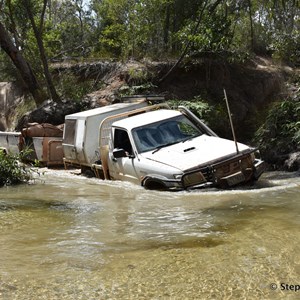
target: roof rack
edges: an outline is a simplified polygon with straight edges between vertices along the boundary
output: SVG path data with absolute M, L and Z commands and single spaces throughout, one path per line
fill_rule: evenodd
M 132 95 L 130 96 L 125 96 L 121 97 L 121 101 L 124 102 L 134 102 L 138 100 L 142 100 L 153 103 L 154 104 L 160 103 L 165 101 L 165 97 L 164 96 L 156 95 Z

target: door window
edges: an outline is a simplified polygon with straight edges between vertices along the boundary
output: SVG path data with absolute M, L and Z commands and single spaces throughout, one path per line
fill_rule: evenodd
M 115 129 L 114 136 L 114 148 L 118 148 L 123 149 L 130 155 L 132 155 L 133 154 L 132 147 L 127 131 L 120 129 Z

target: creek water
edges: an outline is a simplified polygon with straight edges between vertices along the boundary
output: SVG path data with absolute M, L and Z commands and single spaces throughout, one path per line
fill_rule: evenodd
M 224 191 L 214 190 L 171 192 L 148 191 L 130 183 L 104 181 L 82 177 L 67 171 L 45 170 L 34 184 L 0 188 L 0 299 L 181 299 L 300 299 L 300 291 L 295 291 L 300 283 L 300 174 L 266 173 L 254 186 Z

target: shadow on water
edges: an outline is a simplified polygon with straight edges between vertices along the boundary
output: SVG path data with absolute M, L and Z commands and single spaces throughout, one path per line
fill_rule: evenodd
M 291 179 L 295 178 L 300 177 L 300 171 L 290 172 L 274 171 L 275 172 L 271 172 L 265 173 L 264 177 L 265 179 L 274 180 L 280 180 Z
M 283 204 L 278 206 L 258 205 L 235 205 L 230 207 L 226 206 L 222 207 L 214 207 L 203 210 L 201 213 L 214 216 L 215 223 L 206 233 L 209 236 L 185 240 L 178 242 L 166 244 L 162 243 L 159 247 L 167 249 L 188 248 L 211 248 L 228 243 L 227 236 L 243 231 L 246 227 L 251 226 L 254 219 L 265 219 L 270 216 L 289 215 L 291 211 L 291 208 Z M 293 220 L 287 221 L 289 220 L 284 219 L 285 225 L 293 222 Z
M 144 250 L 162 249 L 163 250 L 183 249 L 200 248 L 212 248 L 226 243 L 226 241 L 221 238 L 211 237 L 207 236 L 209 237 L 196 238 L 179 241 L 166 243 L 163 242 L 151 245 L 151 244 L 147 246 Z M 139 250 L 141 249 L 140 247 Z
M 226 237 L 244 230 L 244 228 L 251 224 L 253 219 L 258 217 L 263 218 L 265 213 L 275 215 L 284 211 L 289 212 L 289 209 L 283 206 L 271 207 L 264 205 L 257 206 L 253 205 L 248 206 L 244 205 L 243 206 L 211 208 L 207 209 L 202 212 L 204 214 L 213 215 L 216 219 L 216 223 L 205 233 L 207 236 L 185 239 L 179 241 L 155 243 L 143 243 L 144 247 L 144 250 L 150 250 L 159 248 L 163 250 L 198 248 L 211 248 L 223 245 L 229 242 Z M 136 246 L 139 250 L 142 248 L 137 245 Z M 222 219 L 222 222 L 218 222 L 218 219 Z M 226 221 L 224 220 L 223 216 L 226 216 Z
M 0 212 L 5 212 L 13 210 L 15 208 L 11 205 L 3 204 L 0 204 Z
M 135 242 L 131 241 L 127 243 L 122 243 L 122 245 L 115 245 L 111 248 L 107 248 L 104 252 L 115 253 L 131 253 L 136 251 L 140 252 L 141 251 L 146 251 L 161 250 L 165 251 L 177 249 L 182 249 L 205 248 L 213 248 L 224 244 L 227 242 L 221 238 L 206 236 L 208 237 L 196 238 L 192 238 L 175 241 L 163 242 L 165 241 L 151 241 Z
M 222 207 L 213 207 L 202 211 L 201 214 L 213 217 L 213 224 L 208 228 L 195 228 L 193 234 L 197 233 L 198 236 L 180 236 L 179 232 L 177 236 L 168 240 L 167 235 L 161 238 L 134 240 L 123 241 L 122 243 L 112 243 L 106 251 L 121 253 L 144 250 L 144 251 L 160 249 L 163 250 L 186 249 L 199 248 L 214 248 L 229 243 L 229 237 L 242 231 L 249 226 L 251 226 L 254 220 L 258 218 L 261 219 L 265 218 L 265 215 L 275 215 L 278 213 L 289 212 L 289 209 L 283 206 L 270 207 L 266 205 L 262 205 L 258 206 L 254 205 L 235 205 L 230 207 L 226 206 Z
M 69 211 L 74 210 L 74 206 L 73 208 L 69 203 L 57 201 L 49 201 L 39 200 L 41 201 L 36 200 L 32 201 L 28 201 L 24 200 L 24 201 L 16 203 L 7 204 L 5 203 L 0 203 L 0 213 L 9 211 L 13 210 L 17 210 L 22 211 L 20 210 L 26 211 L 41 210 L 47 209 L 59 211 Z

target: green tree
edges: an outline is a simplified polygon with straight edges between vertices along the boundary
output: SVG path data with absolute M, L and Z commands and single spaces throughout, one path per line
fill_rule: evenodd
M 30 65 L 16 46 L 13 42 L 7 31 L 1 22 L 0 25 L 0 45 L 2 49 L 6 52 L 19 72 L 26 86 L 33 96 L 37 105 L 41 104 L 45 99 L 45 95 L 42 90 Z
M 92 49 L 97 47 L 97 42 L 99 31 L 95 20 L 93 17 L 91 9 L 85 5 L 85 1 L 81 0 L 77 0 L 73 1 L 69 0 L 63 1 L 51 1 L 50 15 L 47 21 L 47 30 L 44 34 L 44 39 L 47 39 L 46 43 L 49 55 L 52 59 L 69 58 L 85 58 L 92 53 Z
M 284 101 L 272 104 L 268 112 L 265 122 L 257 131 L 255 135 L 255 141 L 261 150 L 266 159 L 276 156 L 281 158 L 285 155 L 293 151 L 297 151 L 299 149 L 300 141 L 300 107 L 299 94 L 297 99 L 285 99 Z
M 261 1 L 257 0 L 241 0 L 239 1 L 228 1 L 229 8 L 231 13 L 234 18 L 234 43 L 235 49 L 239 49 L 239 45 L 248 52 L 252 50 L 256 53 L 271 54 L 276 58 L 295 63 L 299 60 L 300 42 L 299 34 L 300 24 L 300 5 L 299 1 L 291 0 L 275 0 L 269 1 L 265 0 Z
M 93 23 L 90 18 L 91 13 L 87 11 L 82 0 L 70 1 L 26 0 L 3 0 L 0 4 L 1 11 L 4 12 L 0 15 L 1 31 L 1 46 L 10 59 L 13 63 L 28 89 L 32 94 L 38 106 L 47 98 L 51 98 L 56 102 L 60 101 L 56 88 L 51 75 L 51 71 L 49 65 L 50 60 L 59 58 L 64 55 L 77 56 L 82 56 L 87 53 L 88 45 L 93 41 L 91 28 Z M 47 91 L 43 90 L 42 86 L 47 86 Z M 79 55 L 75 53 L 79 51 Z
M 36 39 L 43 68 L 43 70 L 49 94 L 54 101 L 57 102 L 61 102 L 60 98 L 57 93 L 49 70 L 48 62 L 45 50 L 42 36 L 43 32 L 44 24 L 44 17 L 46 10 L 48 1 L 46 0 L 43 1 L 43 5 L 41 9 L 39 24 L 36 24 L 36 22 L 34 16 L 34 7 L 32 6 L 32 2 L 29 1 L 31 0 L 23 0 L 23 4 L 27 13 Z
M 1 15 L 0 22 L 11 42 L 31 68 L 41 86 L 47 86 L 49 95 L 55 100 L 59 100 L 50 76 L 49 61 L 60 59 L 85 59 L 92 56 L 96 58 L 113 57 L 126 59 L 131 58 L 139 59 L 147 57 L 157 59 L 177 57 L 179 62 L 186 57 L 192 58 L 207 55 L 212 57 L 228 55 L 235 59 L 240 55 L 247 56 L 250 52 L 267 54 L 271 53 L 274 57 L 295 63 L 299 62 L 300 40 L 299 0 L 202 0 L 92 0 L 88 2 L 81 0 L 0 0 Z
M 26 167 L 19 162 L 24 158 L 24 156 L 28 152 L 27 149 L 24 153 L 20 153 L 19 155 L 14 155 L 7 153 L 3 150 L 0 149 L 0 187 L 7 185 L 13 185 L 27 182 L 31 179 L 32 175 L 32 171 L 31 169 Z
M 28 89 L 32 95 L 37 105 L 39 105 L 48 97 L 41 87 L 34 70 L 26 56 L 26 35 L 28 32 L 29 24 L 24 21 L 24 14 L 28 16 L 31 22 L 32 27 L 36 37 L 36 42 L 39 46 L 40 56 L 42 59 L 44 68 L 44 72 L 51 95 L 54 99 L 53 100 L 58 101 L 59 99 L 51 82 L 51 77 L 48 68 L 47 61 L 44 50 L 42 38 L 40 32 L 43 26 L 42 22 L 40 24 L 40 28 L 38 29 L 35 22 L 31 8 L 31 4 L 28 0 L 14 1 L 8 0 L 3 3 L 1 7 L 4 13 L 1 17 L 0 21 L 2 20 L 0 33 L 1 47 L 9 57 L 15 66 Z M 42 20 L 45 11 L 46 1 L 44 3 L 41 19 Z M 23 26 L 21 31 L 19 29 L 18 23 Z M 22 31 L 25 42 L 20 35 Z M 21 10 L 23 14 L 23 18 L 20 17 Z

